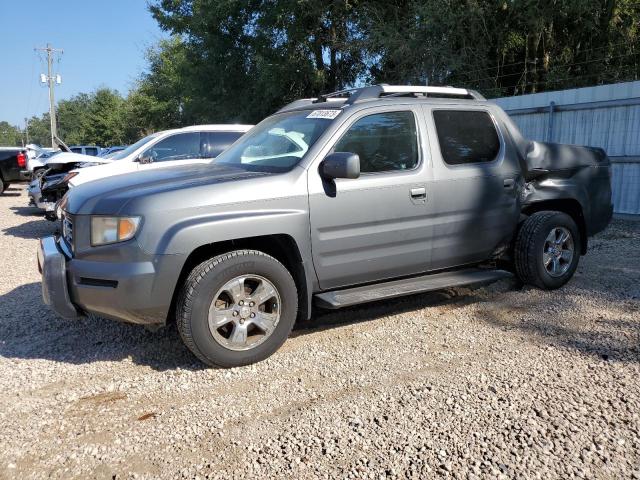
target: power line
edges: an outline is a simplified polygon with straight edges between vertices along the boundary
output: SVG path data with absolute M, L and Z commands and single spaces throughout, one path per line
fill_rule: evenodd
M 507 64 L 500 64 L 488 67 L 461 72 L 460 74 L 466 74 L 485 71 L 495 69 L 502 69 L 506 67 L 525 64 L 526 63 L 535 63 L 539 61 L 543 61 L 545 59 L 536 57 L 535 58 L 527 60 L 515 62 Z M 585 49 L 578 51 L 581 53 L 585 53 L 623 46 L 629 46 L 629 42 L 624 42 L 616 44 L 602 46 L 589 49 Z
M 640 52 L 636 52 L 612 57 L 604 57 L 580 62 L 576 62 L 567 64 L 557 64 L 558 67 L 566 68 L 574 66 L 581 65 L 598 62 L 606 60 L 612 60 L 634 56 L 640 55 Z M 508 74 L 478 78 L 470 80 L 470 82 L 476 82 L 484 80 L 496 80 L 513 76 L 523 75 L 521 74 L 525 73 L 521 71 Z

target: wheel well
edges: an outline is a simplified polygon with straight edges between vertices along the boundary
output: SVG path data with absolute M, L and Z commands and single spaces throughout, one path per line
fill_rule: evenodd
M 195 249 L 188 257 L 181 271 L 174 291 L 168 316 L 167 323 L 172 322 L 175 318 L 175 306 L 181 288 L 185 280 L 194 267 L 207 260 L 216 256 L 230 251 L 244 249 L 258 250 L 273 257 L 282 263 L 291 274 L 296 284 L 298 292 L 298 319 L 306 320 L 308 308 L 308 300 L 306 280 L 301 254 L 295 240 L 290 236 L 283 233 L 274 235 L 251 237 L 212 243 L 203 245 Z
M 573 219 L 579 229 L 581 244 L 581 252 L 583 255 L 587 253 L 587 247 L 588 243 L 586 225 L 582 207 L 580 203 L 574 199 L 555 199 L 553 200 L 546 200 L 533 203 L 524 207 L 522 211 L 527 216 L 539 211 L 559 211 L 567 214 Z

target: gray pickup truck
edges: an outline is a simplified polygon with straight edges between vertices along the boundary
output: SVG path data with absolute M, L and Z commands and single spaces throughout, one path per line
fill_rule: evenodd
M 264 360 L 283 344 L 297 319 L 311 319 L 312 304 L 331 309 L 452 286 L 491 281 L 514 273 L 525 283 L 545 289 L 559 288 L 574 275 L 580 256 L 587 252 L 587 238 L 605 228 L 612 217 L 609 159 L 601 149 L 540 143 L 524 139 L 505 112 L 473 91 L 447 87 L 416 87 L 377 85 L 294 102 L 261 122 L 210 164 L 160 170 L 102 179 L 73 189 L 63 201 L 62 235 L 41 239 L 38 255 L 44 300 L 66 319 L 90 314 L 151 326 L 175 320 L 184 343 L 203 363 L 228 367 Z

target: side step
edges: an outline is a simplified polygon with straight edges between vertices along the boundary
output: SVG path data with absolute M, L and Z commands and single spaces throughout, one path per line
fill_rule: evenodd
M 502 270 L 489 270 L 476 268 L 431 274 L 370 285 L 325 292 L 315 295 L 315 304 L 321 308 L 334 309 L 365 303 L 377 300 L 387 299 L 446 288 L 486 282 L 491 282 L 513 276 L 510 272 Z

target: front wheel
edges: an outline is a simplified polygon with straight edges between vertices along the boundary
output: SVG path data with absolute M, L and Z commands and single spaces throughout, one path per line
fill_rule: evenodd
M 534 285 L 543 289 L 553 289 L 561 287 L 569 281 L 577 268 L 580 255 L 580 236 L 579 231 L 573 219 L 565 213 L 554 211 L 541 211 L 533 214 L 525 220 L 518 233 L 515 246 L 515 264 L 517 275 L 524 283 Z
M 297 316 L 298 300 L 296 285 L 289 271 L 276 259 L 262 252 L 250 250 L 238 250 L 209 259 L 194 268 L 184 283 L 177 305 L 177 327 L 186 346 L 204 363 L 224 367 L 234 367 L 262 361 L 272 354 L 284 343 L 290 332 Z

